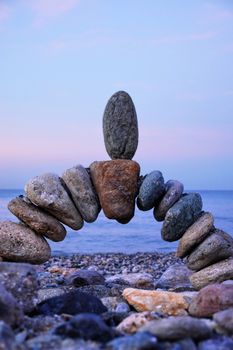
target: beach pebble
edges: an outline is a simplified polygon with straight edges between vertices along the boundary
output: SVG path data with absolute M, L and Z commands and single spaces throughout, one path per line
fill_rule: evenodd
M 4 222 L 0 222 L 0 255 L 6 260 L 16 262 L 24 262 L 34 264 L 39 264 L 43 263 L 49 259 L 51 254 L 51 250 L 46 240 L 42 236 L 37 234 L 28 227 L 22 224 L 11 222 L 6 221 Z
M 108 277 L 106 280 L 107 283 L 117 283 L 129 285 L 136 287 L 147 288 L 152 287 L 154 282 L 153 277 L 151 274 L 147 273 L 129 273 L 127 274 L 117 274 L 113 276 Z
M 20 196 L 11 200 L 8 205 L 8 209 L 21 221 L 23 222 L 38 234 L 43 235 L 49 239 L 56 242 L 61 241 L 65 238 L 66 234 L 66 230 L 62 224 L 54 217 L 29 201 L 26 197 Z
M 215 313 L 219 311 L 224 310 L 228 308 L 233 307 L 233 286 L 226 285 L 220 284 L 214 284 L 207 286 L 200 290 L 198 294 L 193 298 L 189 306 L 188 310 L 190 315 L 197 317 L 211 317 Z
M 147 311 L 151 311 L 160 312 L 167 315 L 175 315 L 173 316 L 182 315 L 186 315 L 189 304 L 186 298 L 181 294 L 183 293 L 178 293 L 163 291 L 147 290 L 130 288 L 126 288 L 123 292 L 123 296 L 128 303 L 132 306 L 139 312 Z
M 152 209 L 158 202 L 163 195 L 165 190 L 164 179 L 162 173 L 159 171 L 153 171 L 147 175 L 144 179 L 141 185 L 139 190 L 139 194 L 137 198 L 137 205 L 140 210 L 145 211 Z
M 0 284 L 0 320 L 5 322 L 10 325 L 15 326 L 19 326 L 23 320 L 24 315 L 23 312 L 22 308 L 15 298 L 14 298 L 12 294 L 5 289 L 4 285 Z
M 213 319 L 217 324 L 218 328 L 222 331 L 221 332 L 231 335 L 233 335 L 233 307 L 222 311 L 220 311 L 218 312 L 213 315 Z
M 208 285 L 209 284 L 218 283 L 222 282 L 226 280 L 233 279 L 233 258 L 229 258 L 224 260 L 223 260 L 205 268 L 193 274 L 190 278 L 190 280 L 195 289 L 200 289 Z
M 189 227 L 181 238 L 178 246 L 176 255 L 181 258 L 185 257 L 188 253 L 200 243 L 201 243 L 212 229 L 213 229 L 214 219 L 212 214 L 208 212 L 204 212 L 193 224 Z
M 134 313 L 125 318 L 117 327 L 117 330 L 124 333 L 131 334 L 135 333 L 144 325 L 150 321 L 156 319 L 158 319 L 158 315 L 156 313 L 150 312 L 146 311 L 148 312 L 144 312 Z
M 58 296 L 65 294 L 65 290 L 61 288 L 57 288 L 55 287 L 51 288 L 47 287 L 48 288 L 38 289 L 37 298 L 37 304 L 38 304 L 53 297 Z
M 100 299 L 90 294 L 81 292 L 74 290 L 76 291 L 71 291 L 61 295 L 53 297 L 42 302 L 37 306 L 38 313 L 45 315 L 64 314 L 68 314 L 73 315 L 81 313 L 93 313 L 100 314 L 107 311 L 107 308 L 103 304 Z
M 199 270 L 212 264 L 216 262 L 227 258 L 233 255 L 233 238 L 228 234 L 220 230 L 216 229 L 201 243 L 196 248 L 189 256 L 187 262 L 188 267 L 193 270 Z
M 1 350 L 15 350 L 17 349 L 15 340 L 15 336 L 10 326 L 3 321 L 0 321 L 0 344 Z
M 120 313 L 128 313 L 130 312 L 130 308 L 128 304 L 124 302 L 119 302 L 116 307 L 115 310 L 115 312 Z
M 186 194 L 181 197 L 178 202 L 175 203 L 168 211 L 166 215 L 165 220 L 163 224 L 161 233 L 162 237 L 165 241 L 175 241 L 181 238 L 185 232 L 188 228 L 190 226 L 195 222 L 200 215 L 202 207 L 202 201 L 201 196 L 197 193 L 189 193 L 191 194 Z
M 233 350 L 233 339 L 226 337 L 214 337 L 214 338 L 203 341 L 201 341 L 198 345 L 198 350 Z
M 192 290 L 193 288 L 189 278 L 193 272 L 185 265 L 176 264 L 171 266 L 166 270 L 155 284 L 155 288 L 167 289 L 175 291 L 177 291 Z
M 160 341 L 156 350 L 197 350 L 197 348 L 194 341 L 190 338 L 184 338 L 186 339 L 182 339 L 172 342 L 164 341 Z
M 165 185 L 165 193 L 161 200 L 155 207 L 153 212 L 154 216 L 154 218 L 158 221 L 163 221 L 165 218 L 167 211 L 180 199 L 183 192 L 184 187 L 183 184 L 176 180 L 169 180 Z
M 136 111 L 133 102 L 131 98 L 127 93 L 123 91 L 119 91 L 114 94 L 109 100 L 106 106 L 103 117 L 103 129 L 105 146 L 108 153 L 111 159 L 132 159 L 137 149 L 138 141 L 138 127 Z
M 211 328 L 207 326 L 207 325 L 204 321 L 189 316 L 185 316 L 173 317 L 174 316 L 166 318 L 152 321 L 149 322 L 141 328 L 141 331 L 148 332 L 154 335 L 160 340 L 177 340 L 187 338 L 191 338 L 195 340 L 201 340 L 206 339 L 210 337 L 212 333 Z
M 22 308 L 25 313 L 31 312 L 34 308 L 36 302 L 38 286 L 38 275 L 35 267 L 29 264 L 19 263 L 2 262 L 0 265 L 0 283 L 3 284 L 7 291 L 11 293 L 17 301 L 18 305 Z
M 47 173 L 40 176 L 38 176 L 32 179 L 26 184 L 25 189 L 26 194 L 30 201 L 35 204 L 44 209 L 54 216 L 60 221 L 75 230 L 81 229 L 83 225 L 83 220 L 80 214 L 74 205 L 72 201 L 64 187 L 61 180 L 57 175 L 51 173 Z
M 101 206 L 107 218 L 116 220 L 121 223 L 127 223 L 134 216 L 135 204 L 135 199 L 138 192 L 138 183 L 140 167 L 136 162 L 129 160 L 115 160 L 111 161 L 93 162 L 90 167 L 91 177 L 100 200 Z
M 98 272 L 93 270 L 81 269 L 73 273 L 69 275 L 69 276 L 67 279 L 67 284 L 74 285 L 72 286 L 78 287 L 88 285 L 95 285 L 104 284 L 105 282 L 105 278 Z
M 157 340 L 156 337 L 148 333 L 144 332 L 140 332 L 133 335 L 123 336 L 125 337 L 119 337 L 106 344 L 106 350 L 143 350 L 156 349 Z
M 100 211 L 100 205 L 92 183 L 89 175 L 86 169 L 81 165 L 77 165 L 67 170 L 63 173 L 62 178 L 70 192 L 72 198 L 82 217 L 85 221 L 90 223 L 96 220 Z

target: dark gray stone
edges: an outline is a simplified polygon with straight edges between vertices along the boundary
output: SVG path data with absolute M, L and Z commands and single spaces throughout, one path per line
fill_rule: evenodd
M 217 312 L 213 316 L 214 321 L 217 323 L 219 329 L 225 333 L 231 335 L 233 335 L 233 308 L 230 308 L 225 310 Z
M 187 262 L 188 267 L 193 270 L 197 271 L 203 268 L 230 257 L 233 256 L 233 238 L 228 234 L 221 230 L 216 229 L 211 232 L 209 236 L 201 243 L 197 247 L 189 256 Z
M 193 290 L 193 287 L 191 283 L 189 278 L 192 273 L 193 272 L 189 270 L 186 265 L 185 265 L 176 264 L 171 266 L 166 270 L 155 284 L 155 288 L 167 289 L 175 291 Z
M 139 190 L 139 194 L 137 198 L 137 205 L 140 210 L 146 211 L 151 209 L 158 204 L 158 202 L 161 198 L 163 195 L 165 190 L 164 179 L 162 173 L 159 171 L 153 171 L 147 175 L 144 179 L 141 185 Z
M 51 315 L 64 313 L 73 315 L 83 313 L 93 313 L 100 314 L 107 311 L 107 309 L 102 303 L 100 299 L 96 297 L 89 294 L 76 291 L 72 291 L 65 294 L 59 296 L 53 297 L 42 302 L 37 306 L 37 312 L 40 314 Z
M 32 311 L 36 303 L 38 284 L 36 269 L 32 265 L 20 263 L 16 263 L 0 262 L 0 283 L 3 284 L 7 291 L 9 291 L 15 298 L 20 306 L 21 306 L 25 313 Z
M 174 204 L 168 211 L 166 215 L 165 220 L 163 224 L 162 231 L 161 230 L 162 238 L 166 241 L 175 241 L 181 238 L 189 226 L 191 226 L 200 215 L 202 208 L 202 200 L 200 194 L 196 193 L 192 193 L 188 194 L 184 194 L 179 201 Z
M 109 100 L 106 106 L 103 117 L 103 129 L 105 146 L 108 153 L 111 159 L 132 159 L 136 151 L 138 143 L 138 127 L 136 111 L 133 102 L 131 98 L 127 93 L 123 91 L 119 91 L 114 94 Z
M 107 350 L 148 350 L 157 349 L 156 344 L 157 346 L 157 338 L 152 335 L 148 333 L 144 332 L 140 332 L 130 336 L 126 336 L 117 338 L 107 344 L 106 349 Z
M 172 316 L 164 319 L 154 320 L 149 322 L 141 328 L 141 331 L 146 331 L 151 333 L 155 335 L 158 339 L 163 340 L 172 341 L 187 338 L 191 338 L 195 340 L 201 340 L 209 338 L 212 334 L 211 330 L 204 321 L 188 316 L 180 316 L 174 317 Z
M 108 326 L 105 323 L 100 316 L 94 314 L 85 313 L 72 317 L 68 322 L 61 324 L 55 329 L 55 333 L 64 337 L 78 338 L 82 338 L 85 340 L 92 340 L 100 342 L 107 342 L 113 339 L 115 332 Z
M 195 350 L 197 349 L 195 344 L 192 339 L 188 338 L 186 339 L 181 340 L 174 342 L 168 342 L 162 341 L 164 342 L 159 342 L 156 348 L 156 350 Z
M 3 350 L 16 350 L 15 337 L 13 332 L 10 326 L 6 324 L 2 321 L 0 321 L 0 349 Z
M 62 177 L 71 194 L 72 198 L 82 217 L 85 221 L 90 223 L 96 220 L 100 211 L 100 204 L 89 174 L 85 168 L 81 165 L 78 165 L 65 171 Z
M 174 180 L 169 180 L 165 185 L 165 193 L 160 202 L 154 209 L 154 213 L 153 211 L 154 216 L 157 221 L 163 221 L 165 218 L 167 212 L 181 197 L 184 189 L 183 184 L 178 181 Z
M 81 269 L 76 272 L 72 273 L 68 278 L 66 283 L 71 284 L 75 286 L 75 287 L 79 287 L 87 285 L 102 285 L 105 283 L 105 279 L 101 274 L 96 271 L 92 270 L 87 270 L 83 269 L 82 271 Z
M 10 325 L 15 326 L 19 326 L 22 321 L 24 316 L 23 313 L 22 309 L 15 298 L 14 298 L 12 294 L 8 292 L 2 284 L 0 284 L 0 319 Z
M 198 350 L 233 350 L 233 339 L 226 337 L 222 337 L 218 336 L 211 339 L 204 341 L 200 342 L 198 345 Z

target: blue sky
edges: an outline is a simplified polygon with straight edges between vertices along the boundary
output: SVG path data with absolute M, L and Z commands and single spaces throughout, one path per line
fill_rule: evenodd
M 158 169 L 163 172 L 165 179 L 180 179 L 187 189 L 233 189 L 233 1 L 177 0 L 156 1 L 118 0 L 28 0 L 8 1 L 0 0 L 0 119 L 1 123 L 0 154 L 0 188 L 22 188 L 29 178 L 48 171 L 60 174 L 67 168 L 80 163 L 87 167 L 94 160 L 109 159 L 104 147 L 102 132 L 102 116 L 107 101 L 115 91 L 126 90 L 132 97 L 138 114 L 139 130 L 139 147 L 134 159 L 140 163 L 142 174 Z

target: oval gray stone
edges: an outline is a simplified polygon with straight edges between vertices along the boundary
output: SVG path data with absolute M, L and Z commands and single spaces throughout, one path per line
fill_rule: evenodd
M 103 130 L 105 146 L 108 153 L 111 159 L 132 159 L 136 151 L 138 143 L 138 125 L 136 111 L 133 102 L 131 98 L 127 93 L 123 91 L 119 91 L 114 94 L 109 100 L 106 106 L 103 117 Z
M 96 220 L 100 211 L 100 206 L 98 198 L 93 185 L 91 181 L 90 177 L 86 169 L 81 165 L 76 166 L 71 168 L 65 171 L 62 177 L 71 194 L 72 198 L 82 217 L 85 221 L 90 223 Z
M 163 221 L 165 218 L 167 211 L 180 199 L 184 189 L 183 184 L 176 180 L 169 180 L 165 185 L 165 193 L 159 204 L 154 208 L 154 213 L 153 211 L 154 216 L 157 221 Z
M 137 198 L 137 205 L 140 210 L 145 211 L 152 209 L 157 203 L 160 199 L 164 193 L 165 189 L 164 180 L 162 173 L 159 171 L 153 171 L 147 175 L 144 179 L 141 185 L 139 190 L 139 194 Z
M 35 204 L 44 209 L 54 216 L 60 221 L 75 230 L 81 229 L 83 225 L 83 220 L 81 216 L 64 187 L 62 182 L 58 175 L 50 173 L 48 173 L 38 176 L 32 179 L 26 184 L 25 189 L 26 194 L 30 201 Z
M 226 259 L 233 256 L 233 238 L 229 235 L 223 231 L 216 229 L 201 243 L 197 247 L 189 256 L 187 262 L 188 267 L 193 270 L 197 271 L 214 263 L 221 260 Z
M 189 226 L 191 226 L 201 214 L 202 206 L 202 200 L 200 194 L 196 193 L 191 193 L 189 194 L 185 194 L 181 197 L 179 201 L 174 204 L 168 211 L 166 215 L 165 220 L 163 224 L 161 233 L 162 237 L 165 241 L 175 241 L 181 238 Z
M 46 240 L 42 236 L 38 235 L 28 227 L 22 224 L 11 222 L 5 222 L 0 222 L 0 256 L 9 261 L 20 262 L 24 262 L 34 264 L 41 264 L 45 262 L 50 258 L 51 254 L 51 250 Z
M 38 234 L 43 235 L 49 239 L 56 242 L 61 241 L 65 238 L 66 234 L 66 230 L 62 224 L 55 218 L 37 206 L 30 202 L 27 198 L 23 196 L 19 196 L 8 203 L 8 208 L 19 220 L 23 222 Z

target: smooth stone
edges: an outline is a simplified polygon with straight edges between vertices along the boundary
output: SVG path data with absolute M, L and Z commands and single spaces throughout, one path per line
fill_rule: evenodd
M 77 291 L 72 291 L 62 295 L 50 298 L 39 304 L 36 311 L 40 314 L 49 315 L 60 314 L 64 314 L 62 313 L 73 315 L 81 313 L 93 313 L 100 314 L 107 311 L 107 309 L 102 303 L 100 299 L 90 294 Z
M 3 321 L 0 321 L 0 349 L 3 350 L 17 350 L 16 344 L 15 341 L 15 336 L 13 331 L 10 326 Z
M 224 260 L 223 260 L 205 268 L 193 274 L 190 278 L 190 280 L 194 288 L 198 290 L 204 287 L 209 284 L 218 283 L 222 282 L 226 280 L 233 279 L 233 258 L 229 258 Z
M 77 165 L 67 170 L 63 173 L 62 178 L 66 185 L 69 190 L 76 207 L 85 221 L 90 223 L 95 221 L 97 218 L 101 208 L 100 207 L 99 201 L 89 175 L 86 169 L 81 165 Z
M 158 221 L 163 221 L 165 218 L 167 211 L 181 198 L 184 188 L 183 184 L 176 180 L 169 180 L 165 185 L 165 193 L 160 202 L 155 207 L 153 212 L 154 218 Z
M 4 221 L 6 222 L 0 222 L 0 256 L 7 260 L 7 261 L 22 262 L 34 264 L 41 264 L 45 262 L 50 258 L 51 254 L 51 250 L 47 242 L 43 236 L 37 234 L 28 227 L 22 224 L 11 222 Z
M 156 349 L 157 340 L 156 337 L 148 333 L 144 332 L 140 332 L 133 335 L 123 336 L 124 337 L 119 337 L 110 342 L 106 344 L 106 350 L 149 350 Z
M 214 284 L 207 286 L 200 290 L 196 297 L 193 298 L 189 306 L 188 311 L 190 315 L 197 317 L 211 317 L 215 313 L 219 311 L 224 310 L 228 308 L 233 307 L 233 286 L 226 285 L 220 284 Z
M 100 203 L 106 217 L 110 219 L 114 219 L 121 223 L 127 223 L 134 216 L 135 206 L 135 201 L 138 191 L 138 182 L 140 170 L 139 164 L 130 160 L 114 160 L 110 161 L 93 162 L 90 166 L 91 177 L 100 200 Z
M 91 340 L 101 342 L 107 342 L 114 338 L 114 331 L 108 326 L 105 323 L 99 315 L 88 313 L 84 313 L 73 317 L 67 322 L 60 325 L 55 329 L 55 333 L 62 336 L 66 337 L 75 338 L 81 338 L 85 340 Z
M 87 285 L 97 285 L 102 284 L 102 286 L 105 282 L 105 279 L 101 274 L 96 271 L 90 270 L 81 269 L 71 274 L 67 279 L 67 284 L 70 284 L 76 287 L 79 287 Z
M 155 284 L 155 288 L 167 289 L 175 291 L 193 290 L 193 287 L 189 279 L 192 273 L 192 271 L 188 269 L 189 268 L 185 265 L 176 264 L 171 266 L 166 270 Z
M 137 199 L 137 205 L 140 210 L 145 211 L 152 209 L 158 202 L 161 198 L 163 195 L 165 191 L 164 179 L 162 173 L 159 171 L 153 171 L 150 173 L 144 178 L 139 190 L 139 193 Z
M 159 342 L 157 347 L 156 350 L 197 350 L 197 348 L 193 340 L 189 338 L 185 338 L 178 341 L 172 342 L 161 341 Z
M 58 242 L 64 240 L 66 234 L 66 230 L 62 224 L 58 220 L 42 209 L 30 202 L 27 198 L 23 196 L 19 196 L 8 203 L 8 208 L 17 218 L 28 226 L 34 231 L 38 234 L 42 235 L 53 241 Z
M 141 327 L 150 321 L 156 319 L 158 319 L 158 315 L 154 313 L 150 312 L 142 312 L 138 313 L 134 313 L 125 318 L 117 327 L 117 330 L 124 333 L 128 334 L 132 334 L 137 332 Z
M 130 308 L 128 304 L 124 302 L 119 302 L 121 303 L 118 303 L 116 307 L 115 312 L 120 313 L 128 313 L 130 312 Z
M 131 305 L 139 312 L 147 311 L 151 311 L 160 312 L 167 315 L 186 315 L 189 304 L 188 300 L 181 294 L 183 293 L 178 293 L 163 291 L 147 290 L 130 288 L 126 288 L 123 292 L 123 296 L 127 301 Z
M 23 320 L 24 315 L 23 312 L 22 308 L 18 303 L 16 299 L 14 298 L 12 294 L 5 289 L 4 285 L 0 284 L 0 320 L 3 321 L 12 326 L 19 326 Z
M 103 117 L 103 129 L 104 139 L 105 145 L 107 152 L 111 159 L 132 159 L 137 149 L 138 143 L 138 125 L 136 112 L 135 107 L 131 98 L 128 93 L 123 91 L 119 91 L 112 95 L 106 106 Z
M 190 269 L 197 271 L 201 269 L 219 261 L 233 256 L 233 238 L 228 234 L 221 230 L 216 229 L 201 243 L 197 247 L 189 256 L 187 260 L 187 264 Z
M 233 350 L 233 339 L 225 337 L 214 337 L 214 338 L 203 341 L 198 344 L 198 350 Z
M 218 312 L 213 315 L 213 319 L 217 324 L 218 328 L 224 333 L 231 335 L 233 334 L 233 307 L 222 311 L 220 311 Z
M 188 194 L 184 194 L 168 211 L 166 215 L 165 220 L 163 224 L 161 233 L 162 237 L 165 241 L 175 241 L 180 239 L 188 228 L 193 224 L 200 215 L 202 208 L 202 201 L 201 196 L 197 193 L 192 193 Z
M 199 340 L 206 339 L 210 337 L 212 333 L 212 331 L 207 325 L 204 321 L 188 316 L 181 316 L 175 317 L 171 316 L 171 317 L 161 319 L 148 322 L 148 323 L 141 328 L 141 331 L 148 332 L 154 335 L 160 340 L 177 340 L 187 338 L 191 338 L 195 340 Z
M 106 283 L 117 283 L 124 284 L 136 287 L 146 288 L 153 287 L 154 283 L 154 279 L 152 275 L 148 273 L 128 273 L 126 274 L 117 274 L 113 276 L 111 276 L 106 279 Z
M 29 313 L 34 309 L 36 302 L 37 295 L 38 285 L 37 273 L 35 267 L 29 264 L 20 263 L 0 262 L 0 283 L 3 284 L 7 291 L 11 293 L 17 301 L 18 305 L 22 308 L 25 313 Z
M 201 243 L 213 228 L 214 220 L 213 216 L 212 214 L 208 212 L 204 212 L 187 230 L 182 237 L 179 242 L 179 243 L 176 254 L 178 257 L 182 258 L 189 254 L 191 250 Z
M 57 174 L 47 173 L 36 177 L 32 179 L 26 184 L 25 189 L 26 194 L 30 201 L 36 205 L 43 208 L 60 221 L 75 230 L 81 229 L 83 225 L 83 220 L 62 183 L 61 179 Z
M 222 284 L 227 285 L 233 285 L 233 280 L 226 280 L 222 282 Z
M 101 300 L 103 304 L 108 310 L 109 311 L 115 311 L 116 308 L 120 300 L 120 298 L 115 296 L 107 296 L 109 297 L 105 297 L 101 298 Z

